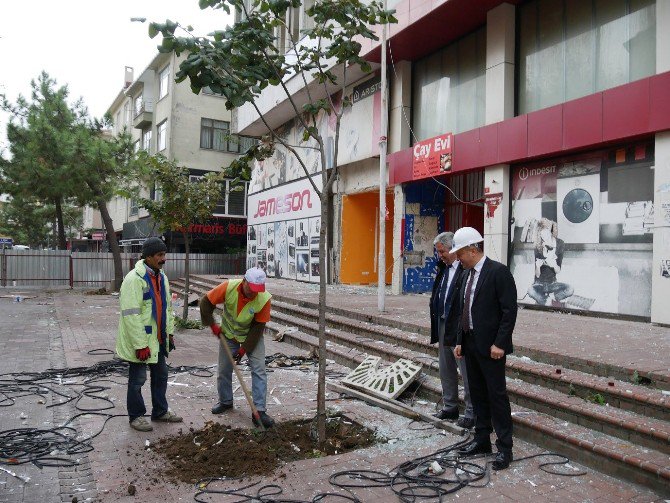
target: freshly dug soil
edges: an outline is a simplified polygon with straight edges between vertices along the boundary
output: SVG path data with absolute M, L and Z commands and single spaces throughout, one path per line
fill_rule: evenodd
M 275 427 L 265 432 L 259 430 L 233 429 L 229 426 L 208 421 L 203 429 L 185 434 L 180 431 L 179 437 L 162 439 L 153 446 L 155 452 L 166 460 L 168 465 L 164 474 L 168 480 L 179 480 L 186 483 L 194 483 L 204 478 L 217 477 L 236 477 L 269 474 L 283 463 L 303 459 L 337 454 L 369 446 L 379 441 L 374 432 L 342 416 L 327 418 L 327 437 L 325 445 L 320 450 L 316 441 L 316 421 L 305 420 L 277 423 Z

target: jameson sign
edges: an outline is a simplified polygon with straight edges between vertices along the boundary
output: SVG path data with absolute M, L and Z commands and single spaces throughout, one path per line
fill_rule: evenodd
M 357 102 L 366 98 L 381 90 L 381 77 L 379 75 L 359 85 L 354 87 L 352 94 L 352 103 L 357 103 Z
M 453 137 L 452 132 L 416 143 L 413 148 L 413 180 L 442 175 L 450 172 L 452 168 L 452 153 Z

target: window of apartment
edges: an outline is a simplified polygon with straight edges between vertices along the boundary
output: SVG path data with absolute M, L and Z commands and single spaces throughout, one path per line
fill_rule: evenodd
M 201 121 L 200 147 L 204 149 L 209 149 L 236 153 L 239 152 L 239 140 L 234 136 L 230 134 L 230 123 L 226 121 L 218 121 L 218 120 L 202 118 Z
M 143 109 L 143 96 L 144 95 L 140 94 L 135 98 L 134 103 L 134 108 L 135 116 L 137 116 Z
M 152 135 L 152 131 L 150 127 L 149 129 L 143 131 L 142 134 L 142 149 L 148 152 L 150 151 Z
M 519 7 L 518 113 L 522 114 L 541 109 L 643 78 L 655 74 L 656 42 L 655 0 L 594 0 L 590 2 L 580 2 L 572 0 L 534 0 Z
M 486 88 L 486 29 L 481 29 L 463 38 L 456 41 L 430 56 L 416 62 L 414 72 L 412 117 L 415 131 L 419 141 L 449 132 L 456 133 L 482 126 L 485 122 Z
M 129 214 L 130 216 L 134 216 L 138 215 L 139 209 L 137 200 L 131 198 L 130 203 Z
M 168 64 L 159 74 L 159 100 L 168 94 L 169 89 L 170 77 L 170 67 Z
M 162 192 L 158 183 L 156 183 L 151 187 L 150 192 L 150 199 L 157 202 L 161 200 L 162 198 Z
M 162 151 L 166 149 L 167 125 L 167 120 L 162 121 L 157 127 L 157 150 L 158 152 Z
M 248 182 L 240 182 L 233 187 L 232 180 L 226 180 L 222 187 L 221 197 L 213 211 L 213 214 L 219 216 L 246 216 L 246 203 L 248 186 Z M 189 182 L 196 182 L 205 175 L 196 175 L 193 174 L 189 175 Z

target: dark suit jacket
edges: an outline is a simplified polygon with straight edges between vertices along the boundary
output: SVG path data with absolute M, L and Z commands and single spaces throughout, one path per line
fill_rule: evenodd
M 512 336 L 517 316 L 517 292 L 514 279 L 508 267 L 496 261 L 486 258 L 483 265 L 476 287 L 471 310 L 476 349 L 481 355 L 486 356 L 490 355 L 490 347 L 494 344 L 509 354 L 513 352 Z M 464 272 L 459 297 L 462 304 L 467 284 L 469 270 Z M 457 337 L 457 344 L 462 344 L 463 332 L 459 322 Z
M 459 264 L 451 284 L 447 293 L 447 298 L 445 303 L 446 317 L 446 322 L 444 338 L 444 346 L 454 346 L 456 343 L 457 332 L 460 322 L 460 317 L 462 305 L 458 300 L 458 293 L 461 288 L 461 282 L 464 275 L 462 266 Z M 431 345 L 439 341 L 439 310 L 434 310 L 434 303 L 435 299 L 439 294 L 439 286 L 443 276 L 448 270 L 445 263 L 440 260 L 438 262 L 438 270 L 433 287 L 430 303 L 431 335 Z

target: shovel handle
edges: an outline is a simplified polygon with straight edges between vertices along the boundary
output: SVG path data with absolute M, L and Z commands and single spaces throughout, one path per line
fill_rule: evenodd
M 228 344 L 228 340 L 222 332 L 219 336 L 220 342 L 230 362 L 252 412 L 252 416 L 256 419 L 261 429 L 265 432 L 265 427 L 260 419 L 260 415 L 254 403 L 250 393 L 244 381 L 241 373 L 234 359 Z

